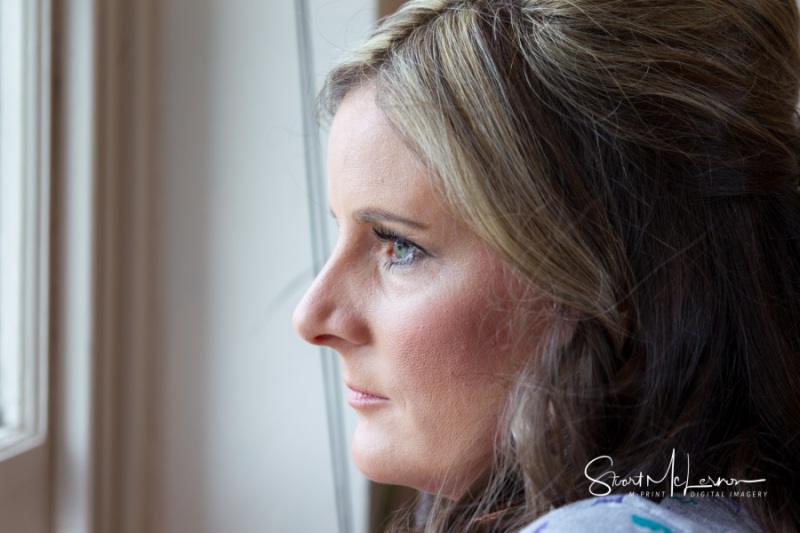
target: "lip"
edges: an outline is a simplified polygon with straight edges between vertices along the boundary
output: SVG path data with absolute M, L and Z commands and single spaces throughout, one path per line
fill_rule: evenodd
M 362 409 L 379 406 L 385 402 L 387 402 L 389 399 L 364 389 L 348 385 L 349 392 L 347 401 L 350 406 L 356 409 Z

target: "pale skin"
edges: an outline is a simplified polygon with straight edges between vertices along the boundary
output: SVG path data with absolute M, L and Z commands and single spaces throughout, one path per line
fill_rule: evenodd
M 357 412 L 358 424 L 351 444 L 355 465 L 368 477 L 379 482 L 403 485 L 455 499 L 489 466 L 500 421 L 515 374 L 522 368 L 542 330 L 538 320 L 521 325 L 519 302 L 537 300 L 485 244 L 452 215 L 430 185 L 429 171 L 400 139 L 378 107 L 370 87 L 349 93 L 337 112 L 330 130 L 327 166 L 330 207 L 339 227 L 338 241 L 332 255 L 295 310 L 293 321 L 297 332 L 309 343 L 328 346 L 340 355 L 346 385 L 350 390 L 349 403 Z M 537 316 L 535 308 L 523 315 Z

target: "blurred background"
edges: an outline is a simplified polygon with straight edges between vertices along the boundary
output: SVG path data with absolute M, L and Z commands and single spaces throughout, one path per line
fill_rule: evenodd
M 0 197 L 19 194 L 19 212 L 5 206 L 0 216 L 1 278 L 21 288 L 0 316 L 3 356 L 0 360 L 0 532 L 5 533 L 73 532 L 78 533 L 337 532 L 342 521 L 336 502 L 347 504 L 348 532 L 378 531 L 387 511 L 410 495 L 369 483 L 347 462 L 348 494 L 337 500 L 320 349 L 304 344 L 291 329 L 291 312 L 313 277 L 309 209 L 327 214 L 327 205 L 309 200 L 296 1 L 283 0 L 0 0 L 0 21 L 5 29 L 0 45 L 6 67 L 0 79 L 20 81 L 16 89 L 3 86 L 3 116 L 20 116 L 10 126 L 4 122 L 0 158 L 10 162 L 17 153 L 21 164 L 1 167 Z M 377 19 L 395 9 L 400 2 L 373 0 L 306 0 L 312 84 L 320 85 L 326 71 L 364 36 Z M 342 400 L 343 438 L 348 441 L 356 420 Z
M 335 531 L 337 523 L 320 350 L 302 343 L 289 324 L 293 308 L 312 278 L 308 195 L 304 162 L 302 93 L 294 3 L 287 0 L 169 0 L 159 3 L 156 135 L 157 251 L 160 368 L 159 469 L 158 527 L 165 532 Z M 374 0 L 309 0 L 308 8 L 311 45 L 318 83 L 335 59 L 361 38 L 377 16 Z M 366 532 L 366 483 L 353 471 L 351 483 L 354 529 Z

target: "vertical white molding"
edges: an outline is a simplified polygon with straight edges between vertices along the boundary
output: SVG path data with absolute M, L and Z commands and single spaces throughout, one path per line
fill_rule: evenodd
M 61 3 L 58 19 L 62 33 L 59 46 L 61 71 L 58 142 L 57 191 L 59 272 L 54 284 L 60 294 L 57 315 L 59 334 L 55 357 L 59 364 L 55 379 L 57 430 L 54 449 L 54 531 L 84 533 L 135 533 L 149 531 L 148 485 L 150 466 L 149 395 L 152 377 L 150 369 L 152 300 L 151 265 L 152 86 L 154 1 L 150 0 L 71 0 Z
M 54 3 L 54 92 L 53 231 L 53 310 L 52 321 L 53 341 L 51 386 L 52 468 L 53 487 L 52 504 L 52 530 L 61 533 L 92 532 L 92 434 L 91 405 L 94 400 L 92 382 L 92 296 L 93 290 L 92 247 L 94 164 L 94 77 L 95 21 L 93 0 L 71 0 Z

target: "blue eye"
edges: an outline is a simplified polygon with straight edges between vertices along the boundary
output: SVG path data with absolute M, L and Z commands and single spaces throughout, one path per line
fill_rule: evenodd
M 418 258 L 420 254 L 425 253 L 420 247 L 390 231 L 380 227 L 373 227 L 373 232 L 380 241 L 387 244 L 386 250 L 387 260 L 387 267 L 401 266 L 410 265 Z
M 416 251 L 416 248 L 412 246 L 407 242 L 399 239 L 395 239 L 392 246 L 392 253 L 395 258 L 399 261 L 403 261 L 413 257 Z

